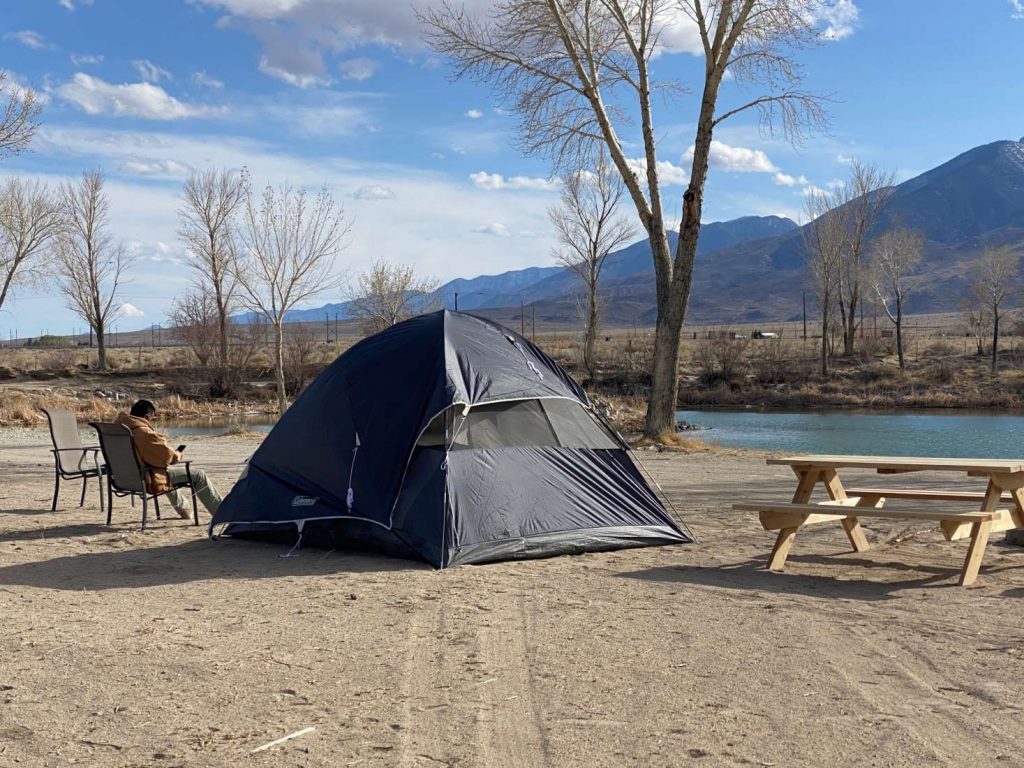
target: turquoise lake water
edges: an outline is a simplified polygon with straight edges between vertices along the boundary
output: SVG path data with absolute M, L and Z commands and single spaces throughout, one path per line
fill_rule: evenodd
M 710 428 L 692 434 L 706 441 L 730 447 L 769 451 L 906 456 L 1016 458 L 1024 458 L 1024 415 L 1013 413 L 928 411 L 860 412 L 841 411 L 800 412 L 707 410 L 703 411 L 679 411 L 676 417 L 691 424 Z

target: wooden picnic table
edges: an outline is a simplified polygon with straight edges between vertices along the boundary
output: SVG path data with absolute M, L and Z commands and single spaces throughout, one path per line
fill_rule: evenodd
M 779 532 L 767 567 L 774 571 L 783 568 L 798 529 L 805 525 L 828 522 L 841 523 L 855 551 L 867 550 L 869 546 L 859 521 L 860 516 L 937 521 L 947 541 L 970 537 L 967 556 L 961 572 L 960 584 L 967 586 L 976 580 L 990 533 L 1024 527 L 1024 460 L 834 455 L 805 455 L 767 459 L 769 465 L 789 466 L 797 476 L 797 487 L 790 503 L 747 502 L 734 505 L 735 510 L 758 511 L 763 528 Z M 872 470 L 882 475 L 928 472 L 953 473 L 985 479 L 985 490 L 941 490 L 901 487 L 846 488 L 838 473 L 843 469 Z M 889 499 L 915 501 L 924 509 L 894 510 L 883 507 Z M 952 510 L 945 502 L 978 503 L 977 511 Z M 810 503 L 813 492 L 820 482 L 829 499 L 816 504 Z M 834 507 L 850 507 L 856 510 L 838 512 Z M 1009 502 L 1004 509 L 999 508 L 1000 502 Z

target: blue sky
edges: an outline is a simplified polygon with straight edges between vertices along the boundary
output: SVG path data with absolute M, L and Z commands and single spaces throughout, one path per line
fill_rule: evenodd
M 424 48 L 412 9 L 421 0 L 0 0 L 0 68 L 46 96 L 45 121 L 29 153 L 0 162 L 0 178 L 16 174 L 57 183 L 99 166 L 107 175 L 115 233 L 138 255 L 124 298 L 135 310 L 118 323 L 123 330 L 162 322 L 169 303 L 192 279 L 175 229 L 179 189 L 190 169 L 248 166 L 257 181 L 330 187 L 354 224 L 341 264 L 351 275 L 382 256 L 443 280 L 551 263 L 552 236 L 546 213 L 558 192 L 542 159 L 524 157 L 514 149 L 516 122 L 482 85 L 451 82 L 449 66 Z M 721 127 L 705 204 L 706 221 L 756 214 L 800 215 L 805 190 L 843 177 L 852 156 L 895 169 L 906 179 L 980 143 L 1024 137 L 1024 2 L 1009 0 L 821 0 L 820 26 L 833 38 L 800 55 L 811 90 L 833 94 L 830 131 L 797 148 L 759 132 L 755 115 L 741 116 Z M 696 101 L 692 95 L 656 105 L 659 153 L 668 170 L 668 211 L 677 217 Z M 0 314 L 0 336 L 66 332 L 82 326 L 50 290 L 24 289 Z M 655 76 L 697 84 L 700 66 L 689 30 L 677 27 L 668 38 L 675 51 L 655 60 Z M 470 9 L 486 9 L 492 0 L 468 0 Z M 723 101 L 739 97 L 726 83 Z

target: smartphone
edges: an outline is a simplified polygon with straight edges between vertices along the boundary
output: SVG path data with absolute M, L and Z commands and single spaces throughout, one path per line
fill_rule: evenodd
M 187 448 L 186 444 L 183 444 L 178 446 L 176 450 L 178 453 L 182 453 Z

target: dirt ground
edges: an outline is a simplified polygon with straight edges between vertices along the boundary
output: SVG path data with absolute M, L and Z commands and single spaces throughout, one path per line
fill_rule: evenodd
M 839 526 L 819 526 L 800 534 L 784 575 L 763 570 L 772 539 L 752 518 L 728 510 L 734 498 L 785 498 L 792 492 L 793 476 L 752 456 L 641 454 L 701 541 L 696 544 L 434 571 L 412 562 L 306 549 L 287 559 L 279 546 L 205 539 L 205 529 L 166 520 L 138 533 L 138 510 L 117 501 L 114 527 L 103 526 L 94 486 L 80 510 L 75 486 L 66 487 L 58 512 L 49 512 L 52 476 L 45 431 L 8 429 L 0 434 L 0 765 L 179 766 L 988 766 L 1024 766 L 1024 550 L 994 542 L 975 589 L 955 586 L 967 543 L 942 541 L 936 530 L 893 523 L 868 524 L 871 551 L 853 555 Z M 191 440 L 190 455 L 225 491 L 259 437 Z M 316 729 L 258 753 L 259 746 L 308 727 Z

